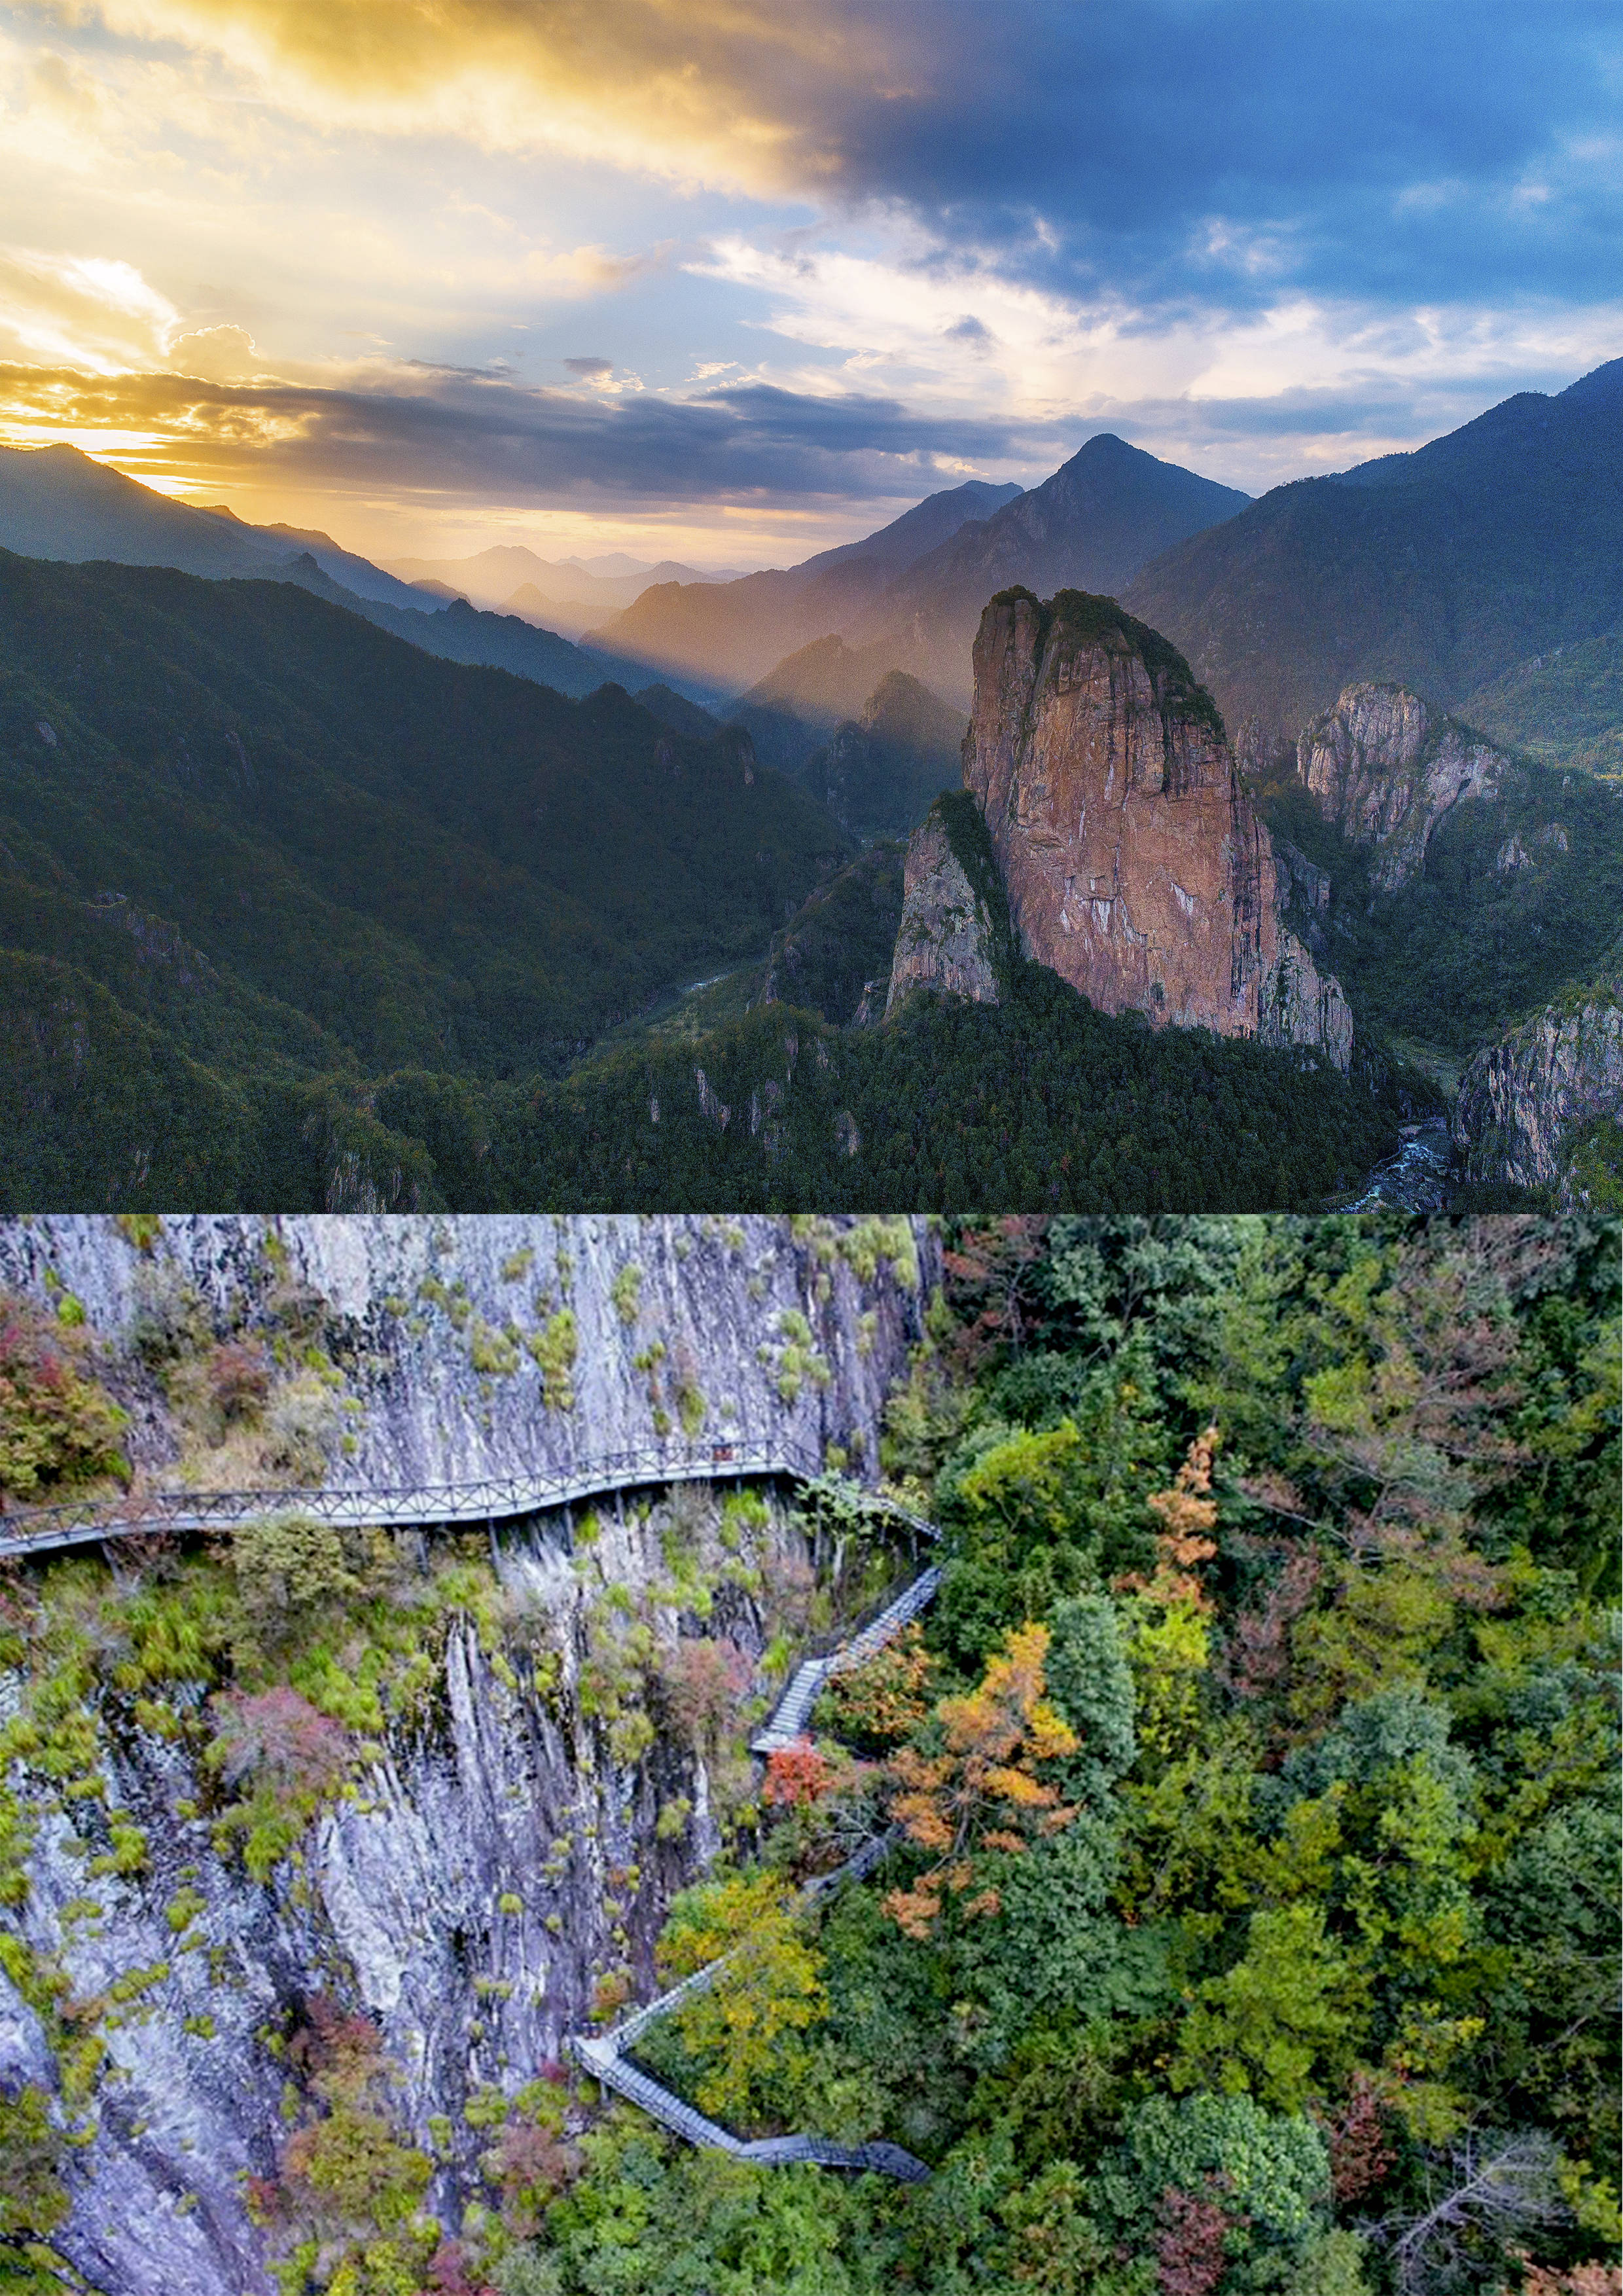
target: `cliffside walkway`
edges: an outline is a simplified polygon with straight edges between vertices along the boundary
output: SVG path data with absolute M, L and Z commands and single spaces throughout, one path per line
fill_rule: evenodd
M 942 1572 L 933 1565 L 920 1575 L 906 1590 L 858 1635 L 831 1655 L 805 1660 L 797 1669 L 767 1724 L 751 1742 L 751 1751 L 765 1757 L 789 1744 L 803 1734 L 816 1702 L 828 1679 L 862 1665 L 925 1608 L 939 1588 Z M 933 1526 L 919 1525 L 935 1537 Z
M 266 1516 L 300 1514 L 344 1527 L 422 1527 L 509 1521 L 616 1491 L 679 1482 L 777 1478 L 812 1483 L 824 1472 L 820 1456 L 803 1447 L 742 1439 L 611 1453 L 550 1472 L 452 1485 L 160 1492 L 127 1498 L 45 1506 L 0 1514 L 0 1560 L 22 1558 L 125 1538 L 223 1531 Z M 919 2181 L 929 2177 L 929 2168 L 902 2147 L 881 2142 L 849 2148 L 809 2134 L 746 2142 L 709 2119 L 630 2062 L 623 2052 L 657 2020 L 717 1978 L 726 1956 L 631 2014 L 605 2036 L 571 2036 L 567 2046 L 594 2077 L 687 2141 L 769 2166 L 803 2162 Z M 828 1655 L 807 1660 L 797 1669 L 752 1750 L 766 1756 L 800 1737 L 825 1681 L 870 1658 L 926 1606 L 940 1586 L 941 1570 L 932 1564 L 850 1640 Z M 873 1869 L 890 1846 L 889 1836 L 869 1841 L 837 1872 L 814 1879 L 802 1895 L 807 1901 Z M 933 1542 L 938 1527 L 878 1493 L 866 1505 Z
M 914 2183 L 930 2177 L 928 2166 L 901 2147 L 883 2141 L 850 2148 L 807 2133 L 751 2142 L 741 2139 L 659 2083 L 626 2054 L 652 2026 L 716 1981 L 732 1956 L 724 1955 L 626 2017 L 602 2036 L 571 2036 L 568 2046 L 579 2062 L 599 2080 L 688 2142 L 724 2151 L 734 2157 L 766 2165 L 804 2163 L 887 2175 Z M 898 1635 L 931 1600 L 941 1584 L 941 1567 L 931 1564 L 854 1637 L 830 1655 L 805 1660 L 795 1671 L 767 1724 L 751 1742 L 753 1751 L 766 1757 L 802 1736 L 816 1698 L 828 1679 L 861 1665 Z M 840 1869 L 811 1880 L 800 1895 L 802 1904 L 873 1870 L 891 1846 L 893 1836 L 881 1835 L 866 1841 Z M 898 1509 L 914 1527 L 936 1538 L 937 1528 Z
M 580 1500 L 651 1485 L 780 1477 L 808 1482 L 823 1472 L 821 1457 L 803 1447 L 740 1439 L 698 1445 L 676 1443 L 604 1455 L 533 1475 L 489 1479 L 464 1484 L 248 1489 L 214 1492 L 176 1490 L 17 1510 L 0 1515 L 0 1560 L 129 1538 L 227 1530 L 247 1521 L 295 1513 L 346 1527 L 434 1526 L 496 1522 L 538 1513 Z M 933 1538 L 934 1527 L 876 1497 L 875 1507 Z

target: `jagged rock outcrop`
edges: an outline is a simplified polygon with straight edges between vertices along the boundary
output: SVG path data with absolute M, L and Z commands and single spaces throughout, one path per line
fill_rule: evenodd
M 1280 890 L 1268 833 L 1244 793 L 1219 716 L 1175 649 L 1108 599 L 1063 591 L 1047 604 L 1017 589 L 988 604 L 975 645 L 976 702 L 964 751 L 965 783 L 982 812 L 1007 893 L 1012 931 L 1024 955 L 1053 968 L 1104 1012 L 1136 1008 L 1151 1019 L 1321 1049 L 1343 1070 L 1350 1058 L 1351 1017 L 1337 982 L 1318 973 L 1309 952 L 1280 922 Z
M 1478 1053 L 1463 1072 L 1452 1120 L 1454 1140 L 1471 1181 L 1553 1189 L 1563 1208 L 1617 1208 L 1623 1193 L 1616 1163 L 1623 1116 L 1623 947 L 1618 947 L 1587 985 L 1571 990 Z
M 432 1656 L 420 1703 L 261 1880 L 216 1828 L 220 1784 L 206 1757 L 206 1683 L 166 1685 L 196 1727 L 149 1727 L 127 1698 L 84 1702 L 98 1791 L 64 1804 L 58 1778 L 12 1775 L 28 1813 L 23 1902 L 0 1905 L 0 1923 L 33 1968 L 58 1973 L 82 2018 L 111 2003 L 89 2140 L 69 2155 L 72 2214 L 57 2242 L 88 2284 L 112 2296 L 273 2296 L 265 2242 L 248 2214 L 242 2179 L 272 2174 L 285 2135 L 286 2037 L 320 1994 L 373 2019 L 402 2079 L 390 2103 L 403 2136 L 434 2158 L 428 2204 L 448 2229 L 481 2188 L 477 2164 L 491 2136 L 463 2112 L 481 2087 L 512 2095 L 543 2070 L 587 2019 L 595 1981 L 627 1967 L 651 1989 L 652 1945 L 670 1898 L 714 1853 L 718 1771 L 668 1726 L 626 1742 L 583 1685 L 629 1608 L 668 1650 L 678 1635 L 722 1635 L 751 1663 L 806 1601 L 815 1554 L 780 1503 L 750 1531 L 750 1553 L 701 1497 L 648 1508 L 605 1501 L 587 1539 L 581 1506 L 491 1537 L 500 1592 L 479 1616 L 459 1611 Z M 489 1478 L 659 1443 L 661 1429 L 704 1406 L 707 1430 L 877 1456 L 878 1413 L 916 1337 L 937 1249 L 923 1223 L 703 1218 L 184 1218 L 147 1225 L 81 1217 L 0 1223 L 0 1284 L 80 1307 L 131 1415 L 137 1469 L 172 1481 L 177 1434 L 165 1388 L 146 1366 L 155 1349 L 295 1332 L 333 1385 L 332 1484 Z M 57 2090 L 60 2070 L 47 2022 L 0 1964 L 0 2089 Z M 574 1357 L 553 1356 L 552 1385 L 521 1341 L 563 1311 L 574 1316 Z M 399 1547 L 402 1589 L 418 1588 L 451 1534 Z M 95 1866 L 113 1818 L 141 1829 L 141 1859 Z M 714 1609 L 691 1617 L 668 1586 L 677 1549 Z M 0 1673 L 0 1716 L 12 1712 L 20 1678 Z
M 1510 761 L 1502 751 L 1452 718 L 1431 709 L 1417 693 L 1401 685 L 1360 683 L 1345 687 L 1336 703 L 1305 727 L 1298 743 L 1298 771 L 1327 816 L 1351 841 L 1376 848 L 1371 879 L 1381 889 L 1392 891 L 1422 869 L 1428 843 L 1441 818 L 1467 796 L 1493 801 Z
M 977 890 L 954 848 L 944 808 L 939 801 L 910 838 L 906 859 L 904 900 L 885 1009 L 887 1018 L 915 988 L 926 988 L 979 1002 L 998 1004 L 1000 992 L 995 957 L 996 927 L 987 899 Z

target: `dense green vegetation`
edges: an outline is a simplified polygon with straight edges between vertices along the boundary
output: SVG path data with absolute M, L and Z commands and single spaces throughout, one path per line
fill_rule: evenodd
M 1456 805 L 1432 832 L 1422 872 L 1391 894 L 1372 887 L 1370 850 L 1352 845 L 1324 820 L 1316 802 L 1293 775 L 1268 783 L 1257 792 L 1266 819 L 1332 879 L 1325 958 L 1345 987 L 1362 1026 L 1374 1035 L 1392 1033 L 1468 1054 L 1590 972 L 1614 935 L 1623 904 L 1623 792 L 1582 774 L 1529 762 L 1504 775 L 1499 799 Z
M 1460 713 L 1496 739 L 1523 749 L 1544 764 L 1587 771 L 1616 778 L 1623 775 L 1623 632 L 1614 632 L 1560 649 L 1520 666 L 1468 698 Z
M 86 906 L 119 893 L 209 962 L 143 944 L 142 976 L 178 966 L 175 994 L 150 986 L 134 1000 L 210 1007 L 184 1048 L 227 1078 L 331 1067 L 334 1047 L 353 1073 L 409 1062 L 487 1077 L 553 1070 L 681 972 L 753 954 L 846 849 L 829 816 L 780 776 L 755 770 L 733 735 L 700 742 L 666 727 L 612 686 L 577 704 L 520 678 L 441 663 L 286 584 L 209 583 L 160 569 L 59 566 L 0 556 L 0 827 L 10 947 L 64 961 L 119 996 L 131 982 L 127 945 Z
M 921 996 L 882 1030 L 840 1030 L 790 1004 L 768 1005 L 696 1038 L 656 1030 L 603 1052 L 563 1080 L 513 1086 L 406 1068 L 365 1086 L 353 1078 L 226 1084 L 68 968 L 13 959 L 9 1026 L 15 1055 L 0 1076 L 4 1195 L 16 1207 L 172 1204 L 246 1209 L 889 1209 L 998 1205 L 1179 1210 L 1307 1208 L 1350 1186 L 1394 1144 L 1394 1113 L 1324 1065 L 1203 1031 L 1153 1031 L 1141 1020 L 1100 1014 L 1047 969 L 1022 964 L 997 1008 Z
M 674 1973 L 734 1946 L 740 1977 L 649 2036 L 649 2060 L 742 2128 L 901 2142 L 932 2167 L 924 2185 L 748 2166 L 689 2150 L 554 2064 L 509 2095 L 481 2088 L 433 2140 L 480 2196 L 458 2220 L 429 2206 L 433 2168 L 376 2026 L 322 1998 L 287 2046 L 286 2138 L 250 2194 L 291 2296 L 1612 2296 L 1618 2247 L 1618 1286 L 1615 1222 L 1062 1218 L 959 1223 L 947 1234 L 948 1292 L 888 1417 L 887 1473 L 945 1526 L 945 1585 L 922 1630 L 840 1685 L 732 1826 L 730 1854 L 670 1909 L 660 1958 Z M 98 1710 L 213 1748 L 220 1850 L 269 1874 L 367 1744 L 417 1727 L 449 1619 L 504 1633 L 495 1583 L 471 1549 L 425 1575 L 380 1543 L 308 1529 L 118 1585 L 89 1561 L 5 1594 L 0 1632 L 29 1678 L 7 1749 L 82 1797 Z M 39 2091 L 4 2103 L 0 2254 L 50 2242 L 63 2216 L 63 2139 Z M 739 1709 L 722 1643 L 698 1636 L 655 1710 L 694 1746 L 715 1745 Z M 885 1824 L 900 1838 L 874 1878 L 798 1913 L 794 1888 Z M 96 2096 L 99 2030 L 42 1993 L 76 2113 Z M 604 1606 L 603 1683 L 637 1677 L 635 1603 Z M 113 1812 L 108 1870 L 139 1875 L 146 1843 Z M 627 1774 L 658 1758 L 648 1727 L 621 1734 Z M 0 1901 L 15 1903 L 16 1835 L 0 1842 Z M 177 1948 L 199 1907 L 176 1900 Z
M 1006 997 L 996 1009 L 923 999 L 884 1030 L 849 1030 L 867 982 L 887 976 L 901 887 L 897 849 L 880 845 L 814 891 L 775 940 L 752 988 L 736 958 L 762 947 L 791 887 L 808 885 L 839 858 L 829 816 L 720 739 L 701 744 L 660 726 L 614 689 L 578 706 L 491 673 L 445 670 L 284 586 L 205 584 L 148 570 L 0 566 L 12 611 L 0 700 L 1 1200 L 17 1209 L 94 1204 L 213 1208 L 847 1207 L 1306 1208 L 1349 1185 L 1391 1145 L 1391 1112 L 1324 1069 L 1256 1046 L 1099 1015 L 1053 974 L 1004 955 Z M 728 982 L 647 1027 L 608 1024 L 706 953 L 734 958 Z M 952 834 L 1000 914 L 1004 907 L 971 802 L 947 800 Z M 446 755 L 468 760 L 454 791 L 444 785 Z
M 1617 1595 L 1616 1233 L 1605 1227 L 1054 1221 L 962 1231 L 952 1256 L 958 1319 L 892 1413 L 891 1471 L 926 1478 L 949 1532 L 947 1582 L 920 1645 L 881 1660 L 820 1714 L 825 1775 L 801 1759 L 762 1870 L 787 1881 L 888 1804 L 909 1839 L 875 1885 L 849 1890 L 788 1949 L 767 1909 L 758 1915 L 757 2021 L 680 2016 L 647 2050 L 755 2129 L 815 2127 L 849 2143 L 884 2134 L 927 2154 L 938 2173 L 917 2191 L 732 2169 L 686 2156 L 618 2109 L 549 2217 L 540 2249 L 560 2291 L 742 2289 L 749 2267 L 789 2291 L 1029 2289 L 1078 2296 L 1240 2296 L 1240 2291 L 1604 2291 L 1616 2249 L 1616 1691 L 1605 1607 Z M 748 1883 L 708 1883 L 672 1915 L 671 1958 L 747 1905 Z M 753 2188 L 764 2215 L 758 2249 L 741 2248 L 740 2210 Z M 496 2285 L 525 2287 L 530 2258 L 496 2267 Z M 856 1738 L 870 1767 L 841 1771 L 839 1743 Z
M 869 1020 L 881 1016 L 903 904 L 905 849 L 900 844 L 886 841 L 873 844 L 824 886 L 813 893 L 791 923 L 773 939 L 762 987 L 762 999 L 791 1004 L 841 1025 L 852 1021 L 861 1009 L 868 983 L 878 982 Z
M 1307 1208 L 1348 1185 L 1393 1145 L 1393 1121 L 1365 1091 L 1324 1065 L 1202 1031 L 1153 1031 L 1139 1019 L 1101 1015 L 1046 968 L 1021 964 L 998 1007 L 920 996 L 882 1029 L 836 1032 L 810 1013 L 771 1006 L 691 1045 L 657 1039 L 594 1059 L 561 1084 L 480 1095 L 430 1075 L 396 1075 L 376 1095 L 377 1119 L 424 1144 L 452 1207 L 934 1209 L 974 1204 L 1176 1210 Z

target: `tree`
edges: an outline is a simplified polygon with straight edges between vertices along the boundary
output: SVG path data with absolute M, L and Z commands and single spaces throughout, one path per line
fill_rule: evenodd
M 1217 1520 L 1217 1504 L 1210 1498 L 1212 1466 L 1219 1439 L 1217 1428 L 1212 1424 L 1193 1440 L 1170 1488 L 1149 1495 L 1147 1504 L 1164 1526 L 1156 1538 L 1157 1564 L 1153 1576 L 1138 1589 L 1165 1607 L 1176 1604 L 1200 1611 L 1210 1610 L 1211 1603 L 1196 1572 L 1198 1566 L 1216 1555 L 1217 1546 L 1209 1535 Z
M 667 1706 L 674 1722 L 698 1751 L 712 1753 L 750 1681 L 752 1669 L 748 1657 L 729 1637 L 683 1637 L 660 1659 L 660 1676 Z
M 1329 2161 L 1322 2137 L 1307 2120 L 1266 2113 L 1250 2096 L 1193 2095 L 1177 2101 L 1153 2095 L 1128 2113 L 1120 2147 L 1103 2165 L 1098 2181 L 1100 2200 L 1128 2239 L 1152 2237 L 1168 2189 L 1211 2198 L 1220 2206 L 1240 2246 L 1274 2246 L 1298 2252 L 1321 2223 L 1330 2188 Z
M 988 1221 L 958 1223 L 943 1257 L 950 1300 L 956 1316 L 955 1348 L 963 1369 L 974 1371 L 990 1351 L 1006 1348 L 1018 1355 L 1037 1317 L 1048 1220 L 1044 1215 L 1008 1215 Z
M 1067 1826 L 1076 1814 L 1039 1770 L 1078 1750 L 1078 1737 L 1046 1697 L 1044 1668 L 1051 1637 L 1046 1626 L 1029 1623 L 1010 1634 L 1004 1652 L 992 1660 L 977 1691 L 939 1701 L 922 1742 L 900 1747 L 889 1762 L 892 1815 L 909 1840 L 935 1860 L 911 1888 L 893 1890 L 885 1908 L 906 1933 L 922 1939 L 936 1929 L 949 1893 L 969 1915 L 996 1913 L 1000 1901 L 987 1854 L 1021 1855 L 1036 1841 Z
M 1562 2222 L 1571 2215 L 1558 2185 L 1559 2155 L 1545 2131 L 1530 2131 L 1507 2136 L 1466 2135 L 1445 2154 L 1432 2156 L 1429 2178 L 1433 2195 L 1423 2209 L 1390 2215 L 1377 2230 L 1389 2255 L 1397 2285 L 1408 2295 L 1452 2284 L 1470 2264 L 1473 2279 L 1503 2262 L 1512 2243 L 1531 2228 Z
M 675 1977 L 686 1977 L 718 1963 L 709 1984 L 688 1997 L 674 2013 L 683 2045 L 704 2066 L 694 2092 L 701 2110 L 720 2116 L 746 2114 L 769 2077 L 783 2078 L 799 2060 L 796 2037 L 823 2019 L 828 2006 L 819 1958 L 795 1919 L 791 1894 L 778 1875 L 758 1873 L 697 1884 L 675 1898 L 659 1948 L 660 1963 Z
M 26 1300 L 0 1294 L 0 1510 L 9 1496 L 32 1501 L 108 1476 L 128 1480 L 129 1467 L 119 1441 L 128 1417 L 81 1368 L 82 1336 L 76 1327 L 53 1322 Z
M 1321 2089 L 1321 2069 L 1332 2082 L 1365 2020 L 1368 1991 L 1349 1958 L 1326 1934 L 1324 1914 L 1318 1905 L 1302 1903 L 1251 1913 L 1244 1956 L 1229 1970 L 1201 1986 L 1196 2005 L 1183 2022 L 1168 2077 L 1174 2088 L 1250 2093 L 1263 2104 L 1284 2112 L 1299 2112 Z
M 834 1702 L 839 1736 L 862 1745 L 882 1746 L 908 1736 L 923 1723 L 929 1712 L 929 1687 L 934 1666 L 916 1620 L 861 1665 L 835 1676 L 826 1693 Z
M 836 1791 L 840 1779 L 835 1766 L 816 1747 L 808 1737 L 802 1736 L 785 1747 L 775 1749 L 767 1759 L 761 1800 L 768 1805 L 794 1809 L 810 1808 Z
M 12 2095 L 0 2089 L 0 2284 L 12 2267 L 4 2263 L 5 2255 L 26 2257 L 46 2243 L 70 2215 L 70 2201 L 61 2178 L 68 2154 L 65 2139 L 52 2117 L 50 2095 L 36 2084 L 25 2083 Z M 39 2286 L 47 2285 L 42 2272 Z

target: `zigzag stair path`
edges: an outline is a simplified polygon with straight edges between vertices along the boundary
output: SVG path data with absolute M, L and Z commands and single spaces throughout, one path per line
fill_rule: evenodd
M 730 1958 L 724 1955 L 601 2036 L 572 2036 L 568 2046 L 594 2077 L 684 2139 L 760 2165 L 807 2164 L 884 2174 L 906 2182 L 924 2181 L 930 2174 L 927 2165 L 900 2146 L 881 2141 L 850 2148 L 807 2133 L 747 2142 L 713 2122 L 629 2061 L 624 2054 L 649 2027 L 716 1979 Z M 855 1637 L 830 1655 L 806 1660 L 795 1670 L 767 1724 L 751 1742 L 752 1751 L 765 1758 L 802 1737 L 817 1698 L 828 1679 L 859 1667 L 893 1639 L 931 1600 L 941 1584 L 941 1567 L 931 1564 Z M 836 1872 L 816 1878 L 802 1893 L 803 1902 L 873 1871 L 892 1844 L 890 1836 L 879 1836 L 865 1843 Z M 932 1540 L 939 1536 L 936 1527 L 898 1508 L 894 1512 Z

